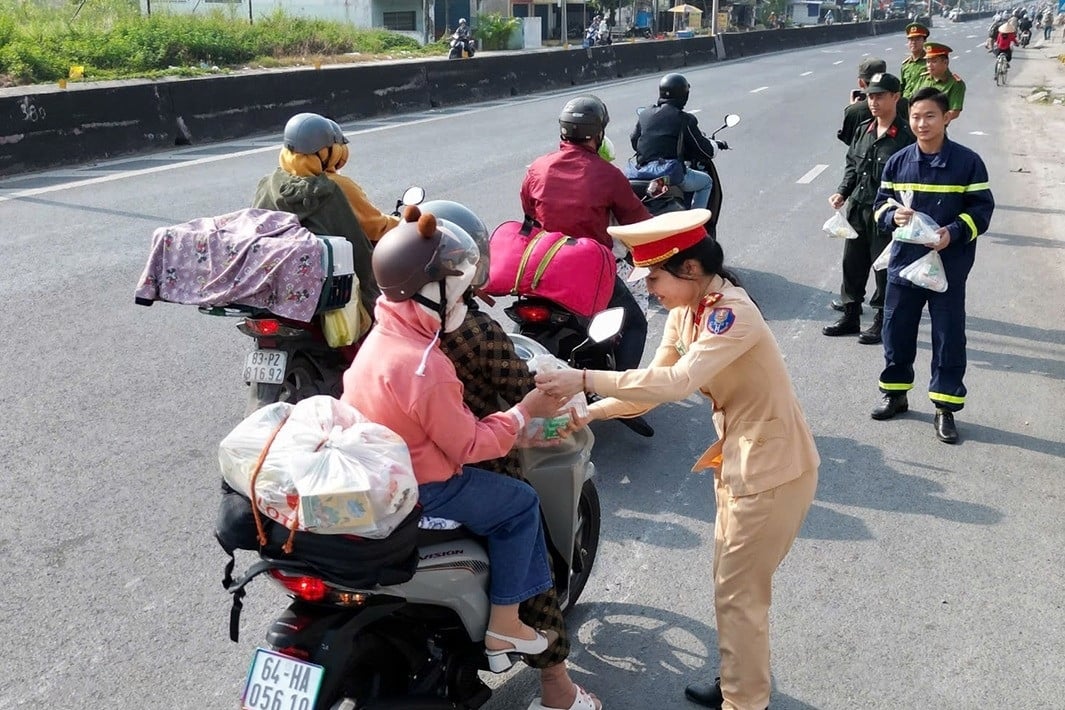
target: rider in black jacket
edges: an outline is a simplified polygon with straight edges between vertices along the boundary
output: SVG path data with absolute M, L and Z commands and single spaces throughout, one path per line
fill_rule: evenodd
M 689 96 L 690 86 L 684 75 L 673 73 L 664 76 L 659 85 L 659 99 L 656 105 L 641 112 L 636 125 L 630 137 L 638 166 L 659 159 L 678 159 L 705 163 L 712 160 L 716 149 L 726 149 L 728 144 L 707 138 L 698 127 L 698 122 L 695 116 L 683 110 Z M 685 192 L 694 192 L 692 208 L 707 207 L 713 184 L 709 174 L 688 168 L 684 179 L 680 186 Z

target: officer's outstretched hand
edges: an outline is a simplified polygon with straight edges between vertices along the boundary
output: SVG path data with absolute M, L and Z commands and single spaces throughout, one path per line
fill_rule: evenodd
M 842 207 L 846 200 L 840 193 L 835 193 L 829 197 L 829 202 L 832 208 L 837 210 Z
M 539 372 L 535 377 L 536 386 L 538 390 L 551 396 L 563 399 L 582 391 L 584 382 L 584 374 L 582 370 L 572 369 L 563 369 Z

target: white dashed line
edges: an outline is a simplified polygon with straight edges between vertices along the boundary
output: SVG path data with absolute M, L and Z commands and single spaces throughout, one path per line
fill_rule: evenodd
M 816 165 L 804 175 L 795 182 L 798 184 L 809 184 L 820 175 L 823 171 L 829 167 L 828 165 L 819 164 Z
M 982 131 L 970 131 L 969 134 L 971 135 L 980 136 L 984 136 L 988 135 L 988 134 Z
M 750 93 L 758 93 L 766 90 L 770 87 L 766 86 L 761 86 L 763 87 L 760 87 L 750 91 Z
M 803 73 L 799 76 L 808 76 L 812 74 L 813 72 L 811 71 L 807 71 Z
M 843 63 L 843 60 L 839 60 L 835 62 L 833 62 L 834 65 L 838 65 Z

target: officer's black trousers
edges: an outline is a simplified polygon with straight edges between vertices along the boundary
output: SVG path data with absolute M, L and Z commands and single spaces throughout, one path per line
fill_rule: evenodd
M 871 266 L 890 241 L 890 235 L 880 231 L 874 218 L 872 205 L 852 204 L 848 208 L 848 221 L 858 234 L 858 238 L 845 240 L 842 268 L 841 302 L 861 304 L 865 297 L 866 287 Z M 887 278 L 887 270 L 874 271 L 875 289 L 870 301 L 870 306 L 877 310 L 883 310 Z

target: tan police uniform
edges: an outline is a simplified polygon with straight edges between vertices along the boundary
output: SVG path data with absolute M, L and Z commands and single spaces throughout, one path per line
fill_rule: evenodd
M 683 400 L 698 390 L 710 400 L 717 439 L 696 462 L 692 471 L 714 468 L 717 500 L 714 561 L 715 603 L 721 661 L 721 689 L 726 710 L 764 710 L 771 693 L 768 621 L 773 573 L 787 554 L 814 497 L 820 460 L 777 344 L 761 313 L 744 290 L 716 275 L 698 309 L 683 307 L 671 310 L 655 358 L 648 368 L 624 372 L 588 371 L 588 390 L 610 397 L 591 406 L 596 419 L 639 415 L 659 403 Z M 636 224 L 608 229 L 631 248 L 636 266 L 653 266 L 706 237 L 701 226 L 710 214 L 706 209 L 662 215 Z

